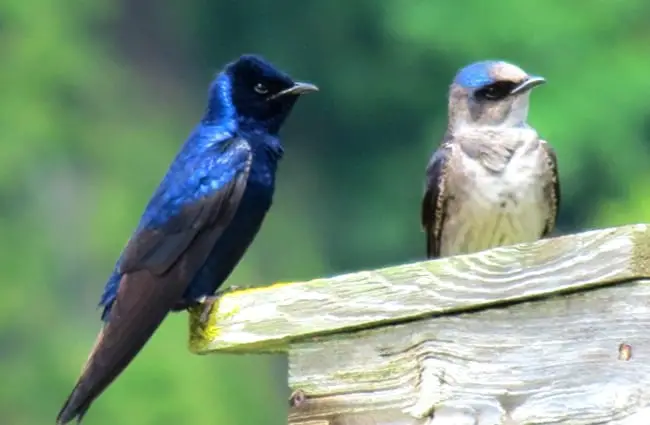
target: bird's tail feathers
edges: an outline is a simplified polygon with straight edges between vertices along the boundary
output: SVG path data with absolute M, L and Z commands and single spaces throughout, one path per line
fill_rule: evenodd
M 142 348 L 170 311 L 171 306 L 183 295 L 170 290 L 169 282 L 163 282 L 168 279 L 155 276 L 144 269 L 124 276 L 120 284 L 117 297 L 112 307 L 108 322 L 100 332 L 79 379 L 58 415 L 56 421 L 57 425 L 63 425 L 75 419 L 79 423 L 92 403 L 125 368 Z
M 64 424 L 69 422 L 76 418 L 78 423 L 80 423 L 89 405 L 82 409 L 78 407 L 74 408 L 72 407 L 80 403 L 74 403 L 72 402 L 78 398 L 79 389 L 93 360 L 95 354 L 103 338 L 104 332 L 104 327 L 102 327 L 97 336 L 94 344 L 88 356 L 88 357 L 81 370 L 80 376 L 73 390 L 65 402 L 63 407 L 59 413 L 56 420 L 57 424 Z

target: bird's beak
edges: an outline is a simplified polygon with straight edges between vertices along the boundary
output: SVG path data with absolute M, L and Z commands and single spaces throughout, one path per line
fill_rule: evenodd
M 511 94 L 515 94 L 522 93 L 542 84 L 543 84 L 547 81 L 543 78 L 538 76 L 530 76 L 525 79 L 517 86 L 511 91 Z
M 294 85 L 271 96 L 266 99 L 268 100 L 272 100 L 282 96 L 291 95 L 301 95 L 306 93 L 318 91 L 318 87 L 312 84 L 303 82 L 295 82 Z

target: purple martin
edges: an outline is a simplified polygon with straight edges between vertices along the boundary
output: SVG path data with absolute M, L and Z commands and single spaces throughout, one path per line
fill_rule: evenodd
M 556 155 L 550 145 L 539 137 L 537 131 L 527 124 L 530 91 L 546 81 L 541 77 L 529 75 L 517 66 L 503 61 L 481 61 L 467 66 L 459 71 L 450 87 L 448 109 L 448 126 L 442 143 L 432 156 L 426 169 L 426 187 L 421 206 L 421 223 L 426 233 L 428 258 L 472 253 L 500 246 L 534 241 L 546 236 L 554 229 L 560 201 L 560 189 Z
M 87 361 L 76 384 L 57 417 L 57 424 L 64 424 L 75 419 L 80 422 L 92 403 L 134 358 L 170 311 L 181 311 L 200 302 L 215 302 L 215 292 L 227 278 L 254 239 L 272 202 L 277 166 L 284 152 L 278 133 L 300 95 L 318 90 L 315 85 L 295 81 L 259 56 L 245 55 L 228 65 L 216 76 L 209 89 L 208 102 L 202 118 L 182 147 L 147 205 L 136 229 L 122 252 L 108 281 L 101 299 L 103 325 Z

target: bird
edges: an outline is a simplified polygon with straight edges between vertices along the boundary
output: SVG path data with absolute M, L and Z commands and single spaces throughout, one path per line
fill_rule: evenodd
M 501 246 L 535 241 L 548 236 L 554 230 L 560 203 L 560 184 L 556 153 L 550 144 L 539 136 L 536 130 L 527 123 L 531 90 L 547 82 L 542 76 L 530 75 L 518 66 L 502 60 L 486 60 L 469 64 L 458 71 L 449 89 L 447 129 L 441 143 L 430 158 L 426 168 L 425 188 L 421 203 L 421 224 L 426 235 L 426 254 L 429 259 L 474 253 Z
M 279 131 L 301 95 L 319 90 L 311 83 L 295 81 L 258 54 L 245 54 L 224 66 L 210 84 L 207 104 L 202 117 L 180 149 L 148 203 L 134 232 L 121 253 L 107 282 L 99 304 L 103 308 L 101 329 L 76 384 L 57 416 L 56 423 L 62 425 L 74 420 L 80 423 L 93 402 L 131 362 L 169 313 L 181 311 L 205 302 L 207 309 L 219 296 L 214 294 L 236 266 L 255 237 L 272 203 L 277 167 L 284 153 Z

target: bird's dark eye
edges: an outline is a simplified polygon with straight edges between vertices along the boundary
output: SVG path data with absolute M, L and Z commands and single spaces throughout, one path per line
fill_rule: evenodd
M 269 90 L 268 89 L 265 85 L 261 83 L 257 83 L 254 87 L 255 92 L 256 92 L 263 95 L 268 93 Z
M 478 100 L 487 100 L 494 101 L 503 99 L 509 95 L 516 85 L 514 82 L 508 81 L 500 81 L 486 86 L 476 91 L 475 96 Z

